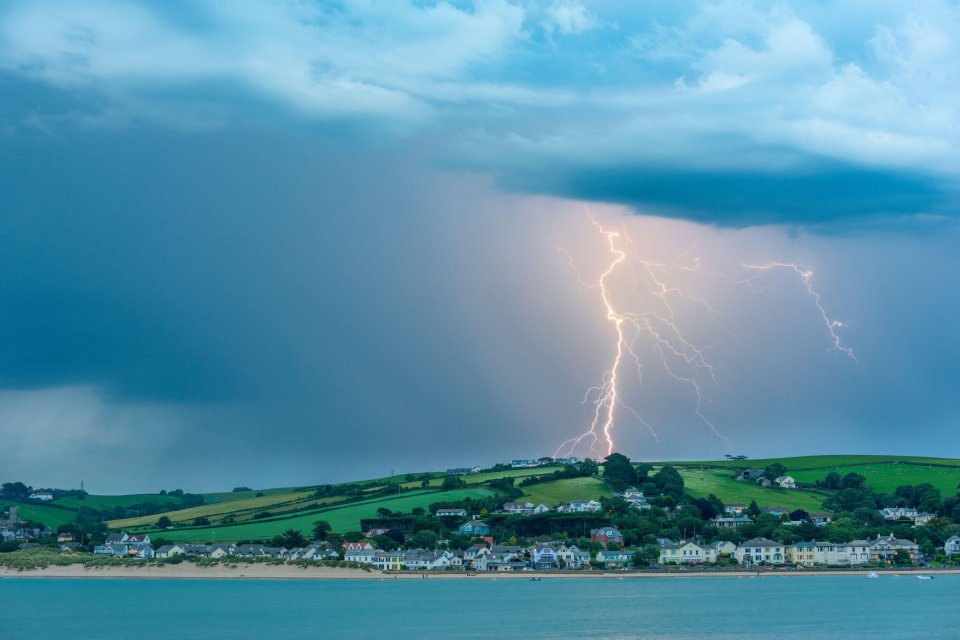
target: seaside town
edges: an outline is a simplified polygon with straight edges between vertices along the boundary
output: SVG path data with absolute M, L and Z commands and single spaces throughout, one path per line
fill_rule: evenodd
M 559 478 L 595 478 L 610 487 L 622 487 L 608 495 L 575 499 L 556 504 L 524 499 L 512 476 L 489 480 L 494 497 L 442 501 L 404 513 L 378 508 L 375 516 L 360 519 L 354 531 L 335 533 L 329 523 L 318 519 L 309 534 L 290 528 L 268 540 L 199 543 L 167 539 L 176 529 L 165 515 L 151 531 L 89 530 L 68 523 L 54 530 L 24 519 L 17 505 L 0 512 L 0 541 L 6 551 L 39 549 L 135 561 L 177 562 L 260 561 L 376 568 L 382 571 L 461 571 L 465 572 L 675 570 L 713 571 L 764 567 L 786 569 L 813 568 L 931 567 L 939 563 L 960 564 L 960 527 L 951 520 L 960 513 L 953 498 L 943 501 L 926 486 L 900 487 L 894 499 L 872 493 L 862 475 L 829 473 L 820 484 L 836 492 L 823 503 L 836 509 L 814 513 L 780 506 L 761 506 L 756 503 L 723 503 L 714 497 L 693 498 L 685 492 L 681 475 L 669 465 L 656 469 L 613 453 L 600 467 L 593 460 L 563 459 L 515 460 L 497 467 L 502 470 L 554 468 L 547 476 L 528 476 L 520 483 L 529 486 Z M 777 463 L 765 468 L 736 469 L 735 482 L 778 487 L 786 497 L 800 485 Z M 484 472 L 478 467 L 449 468 L 444 475 L 443 488 L 462 486 L 464 477 Z M 52 501 L 55 491 L 31 491 L 19 486 L 29 505 Z

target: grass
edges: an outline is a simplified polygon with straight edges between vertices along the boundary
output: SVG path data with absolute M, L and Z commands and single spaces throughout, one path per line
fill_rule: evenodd
M 345 499 L 341 497 L 330 497 L 319 499 L 312 499 L 313 491 L 297 493 L 275 493 L 258 497 L 254 496 L 249 498 L 211 504 L 207 504 L 180 510 L 146 516 L 109 521 L 108 525 L 112 528 L 147 526 L 153 525 L 164 514 L 176 523 L 191 523 L 196 517 L 206 517 L 213 521 L 221 520 L 229 515 L 238 520 L 252 519 L 254 513 L 261 511 L 328 504 L 333 501 Z
M 535 504 L 544 503 L 554 508 L 563 503 L 578 500 L 597 499 L 602 496 L 610 496 L 611 492 L 604 481 L 593 477 L 582 477 L 557 480 L 529 486 L 523 488 L 525 500 Z
M 754 499 L 760 507 L 784 506 L 793 509 L 803 509 L 809 512 L 822 512 L 822 503 L 826 496 L 817 492 L 800 489 L 793 490 L 761 487 L 752 482 L 734 480 L 731 470 L 704 469 L 702 475 L 698 469 L 678 468 L 679 472 L 683 478 L 687 491 L 695 497 L 705 497 L 712 493 L 726 504 L 735 503 L 749 504 Z
M 12 506 L 18 507 L 21 519 L 39 522 L 55 531 L 60 525 L 74 522 L 76 515 L 75 511 L 46 504 L 22 503 L 0 500 L 0 510 Z
M 944 497 L 952 496 L 957 493 L 960 482 L 960 467 L 930 466 L 919 464 L 890 463 L 872 464 L 838 468 L 835 470 L 842 475 L 853 472 L 864 475 L 873 490 L 886 493 L 893 493 L 899 486 L 929 483 L 938 488 Z M 818 469 L 820 470 L 788 471 L 798 482 L 812 484 L 824 478 L 830 470 Z
M 97 509 L 112 509 L 118 506 L 126 508 L 139 504 L 154 502 L 160 504 L 173 503 L 182 505 L 183 499 L 178 496 L 151 494 L 129 494 L 125 495 L 87 495 L 82 499 L 74 497 L 59 498 L 52 503 L 75 510 L 85 506 Z
M 417 507 L 427 508 L 433 502 L 458 500 L 468 497 L 487 497 L 493 493 L 486 488 L 466 488 L 444 492 L 416 492 L 415 496 L 410 493 L 363 502 L 314 510 L 308 513 L 291 517 L 259 520 L 241 524 L 177 530 L 155 531 L 152 535 L 174 541 L 189 541 L 208 542 L 213 539 L 220 542 L 261 539 L 268 539 L 289 529 L 300 530 L 308 537 L 314 521 L 327 520 L 335 532 L 357 531 L 361 518 L 376 517 L 378 508 L 384 507 L 393 511 L 408 512 Z
M 842 467 L 904 462 L 925 465 L 940 465 L 960 468 L 960 460 L 948 458 L 882 455 L 823 455 L 819 456 L 807 456 L 743 460 L 739 461 L 722 460 L 714 461 L 690 461 L 663 463 L 676 466 L 713 467 L 736 469 L 753 468 L 763 468 L 774 463 L 783 464 L 793 476 L 793 471 L 816 470 L 821 469 L 829 471 L 834 469 L 839 473 Z

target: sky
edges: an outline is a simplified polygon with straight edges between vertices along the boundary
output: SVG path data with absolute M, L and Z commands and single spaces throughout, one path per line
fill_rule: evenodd
M 25 2 L 9 0 L 0 14 L 0 480 L 103 492 L 304 485 L 549 455 L 590 427 L 618 354 L 617 317 L 625 328 L 610 435 L 616 449 L 639 461 L 850 452 L 960 456 L 960 344 L 955 331 L 960 283 L 955 247 L 960 239 L 960 2 L 511 1 Z M 574 446 L 580 457 L 606 454 L 603 434 Z

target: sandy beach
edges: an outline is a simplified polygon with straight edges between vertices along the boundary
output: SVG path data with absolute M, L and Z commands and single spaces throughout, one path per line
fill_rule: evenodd
M 0 567 L 0 578 L 32 578 L 183 579 L 344 580 L 503 580 L 528 579 L 535 577 L 546 579 L 575 579 L 712 578 L 759 578 L 838 576 L 865 577 L 870 570 L 764 571 L 757 571 L 625 572 L 593 572 L 559 573 L 503 572 L 470 574 L 465 572 L 435 573 L 407 572 L 387 573 L 375 570 L 322 567 L 303 567 L 291 565 L 243 564 L 233 567 L 225 565 L 204 566 L 182 563 L 177 565 L 88 568 L 81 565 L 53 566 L 41 569 L 19 571 Z M 934 575 L 960 574 L 960 569 L 936 570 L 909 569 L 905 570 L 880 570 L 881 576 L 914 576 L 921 573 Z

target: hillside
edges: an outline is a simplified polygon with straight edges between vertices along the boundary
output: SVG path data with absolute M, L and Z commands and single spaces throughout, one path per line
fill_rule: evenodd
M 430 504 L 491 497 L 511 483 L 523 500 L 555 506 L 578 499 L 609 497 L 612 492 L 600 477 L 555 477 L 562 467 L 552 466 L 533 469 L 503 469 L 462 476 L 462 486 L 443 486 L 451 481 L 444 473 L 432 472 L 399 475 L 340 484 L 209 493 L 198 496 L 176 492 L 168 494 L 93 495 L 62 497 L 48 503 L 0 501 L 3 507 L 18 503 L 23 517 L 55 528 L 75 521 L 81 509 L 105 520 L 109 529 L 148 532 L 172 541 L 232 541 L 266 539 L 291 529 L 309 532 L 316 521 L 325 520 L 339 533 L 358 530 L 360 519 L 376 517 L 379 509 L 402 514 L 428 508 Z M 900 485 L 933 484 L 945 498 L 955 494 L 960 483 L 960 460 L 930 457 L 832 455 L 745 460 L 654 462 L 654 471 L 670 463 L 681 473 L 688 496 L 699 498 L 715 495 L 725 503 L 756 501 L 757 505 L 819 512 L 832 493 L 816 484 L 830 473 L 863 475 L 874 491 L 891 494 Z M 733 478 L 740 469 L 764 467 L 776 463 L 783 465 L 799 484 L 797 489 L 766 488 Z M 169 518 L 173 528 L 159 529 L 156 524 L 161 517 Z

